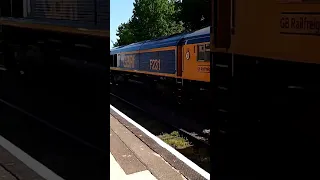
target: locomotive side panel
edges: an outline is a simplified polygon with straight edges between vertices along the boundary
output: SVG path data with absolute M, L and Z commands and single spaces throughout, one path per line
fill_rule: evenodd
M 318 52 L 318 45 L 320 42 L 320 1 L 296 0 L 290 2 L 290 0 L 285 1 L 275 0 L 272 1 L 268 0 L 254 1 L 256 0 L 247 0 L 243 1 L 234 1 L 235 3 L 232 9 L 234 16 L 229 20 L 234 22 L 234 31 L 231 37 L 231 43 L 230 52 L 238 54 L 276 59 L 288 60 L 292 61 L 314 63 L 320 63 L 320 58 Z
M 117 67 L 120 68 L 130 70 L 130 69 L 137 70 L 139 69 L 139 55 L 136 53 L 121 53 L 123 54 L 118 54 L 118 57 L 117 62 L 118 60 Z
M 140 55 L 140 66 L 139 70 L 143 71 L 159 73 L 171 74 L 175 74 L 176 73 L 176 69 L 175 67 L 176 63 L 175 52 L 174 46 L 171 50 L 160 51 L 146 52 L 141 52 Z
M 176 72 L 176 64 L 177 58 L 175 56 L 176 51 L 175 50 L 171 50 L 169 51 L 165 51 L 159 52 L 159 58 L 161 62 L 160 63 L 160 72 L 171 74 L 175 74 Z M 164 71 L 161 71 L 161 67 L 162 69 Z

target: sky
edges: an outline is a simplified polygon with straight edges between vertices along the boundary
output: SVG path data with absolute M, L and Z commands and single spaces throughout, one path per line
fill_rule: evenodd
M 133 4 L 134 0 L 110 0 L 110 39 L 114 42 L 116 42 L 117 39 L 116 32 L 117 29 L 120 24 L 128 21 L 132 15 L 133 8 Z M 110 47 L 111 49 L 113 45 L 111 41 L 110 42 Z

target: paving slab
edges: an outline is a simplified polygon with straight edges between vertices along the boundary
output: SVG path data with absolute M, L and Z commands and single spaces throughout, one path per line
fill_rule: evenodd
M 0 137 L 0 165 L 4 170 L 0 171 L 4 174 L 0 174 L 0 179 L 2 175 L 3 176 L 7 177 L 5 178 L 10 178 L 6 172 L 10 173 L 15 178 L 19 180 L 45 180 L 43 179 L 52 180 L 63 180 L 62 178 L 53 172 L 42 164 L 37 161 L 10 142 L 1 136 Z
M 15 177 L 9 172 L 1 166 L 0 167 L 0 180 L 19 180 Z
M 127 174 L 131 174 L 146 170 L 148 169 L 137 159 L 137 158 L 134 154 L 121 140 L 113 131 L 113 130 L 110 129 L 110 151 L 118 163 L 122 168 L 125 172 Z
M 118 163 L 111 153 L 110 154 L 110 180 L 158 180 L 149 172 L 151 171 L 146 170 L 130 174 L 129 175 L 125 173 L 121 166 Z
M 7 174 L 5 172 L 6 171 L 12 175 L 12 174 L 16 177 L 18 177 L 15 179 L 24 180 L 44 180 L 44 178 L 43 178 L 27 166 L 17 158 L 14 156 L 7 150 L 0 145 L 0 167 L 1 167 L 6 170 L 1 171 L 0 174 L 0 180 L 2 175 L 7 177 L 8 178 Z M 3 174 L 1 174 L 1 172 L 5 173 Z

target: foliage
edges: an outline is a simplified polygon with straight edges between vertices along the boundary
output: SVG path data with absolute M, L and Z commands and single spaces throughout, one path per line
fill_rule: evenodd
M 179 33 L 183 31 L 192 31 L 200 29 L 209 26 L 211 19 L 210 20 L 211 0 L 135 0 L 134 4 L 133 14 L 130 20 L 126 23 L 122 23 L 118 28 L 116 34 L 119 38 L 115 44 L 114 42 L 114 47 L 119 46 L 125 45 L 136 42 L 147 40 Z
M 174 131 L 169 134 L 167 133 L 162 134 L 158 136 L 161 140 L 165 142 L 176 149 L 182 149 L 193 146 L 190 143 L 187 138 L 182 137 L 177 131 Z
M 176 4 L 175 0 L 135 0 L 134 4 L 133 15 L 128 23 L 123 23 L 118 27 L 117 32 L 118 39 L 114 46 L 119 46 L 129 44 L 135 42 L 147 40 L 182 32 L 184 30 L 182 22 L 177 21 Z
M 172 35 L 170 34 L 180 33 L 183 29 L 182 23 L 176 21 L 175 2 L 171 0 L 137 0 L 134 4 L 133 18 L 132 19 L 134 27 L 134 33 L 138 41 L 141 41 L 149 39 L 157 38 L 163 36 Z
M 112 45 L 115 47 L 124 45 L 129 44 L 135 41 L 135 38 L 132 32 L 131 23 L 131 21 L 126 22 L 128 23 L 121 23 L 118 27 L 116 35 L 120 38 Z
M 191 31 L 197 30 L 205 27 L 210 26 L 211 20 L 211 1 L 209 0 L 183 0 L 181 1 L 177 1 L 176 4 L 178 10 L 179 8 L 178 19 L 180 19 L 184 24 L 184 26 L 186 30 Z

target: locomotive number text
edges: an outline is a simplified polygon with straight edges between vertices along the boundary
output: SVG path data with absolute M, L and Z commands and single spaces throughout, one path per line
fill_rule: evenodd
M 135 62 L 134 55 L 127 55 L 126 57 L 125 55 L 123 62 L 123 66 L 126 68 L 134 68 Z
M 160 71 L 160 60 L 158 59 L 151 59 L 150 62 L 150 68 L 151 70 L 155 70 Z
M 210 73 L 210 66 L 198 66 L 198 72 L 203 73 Z

